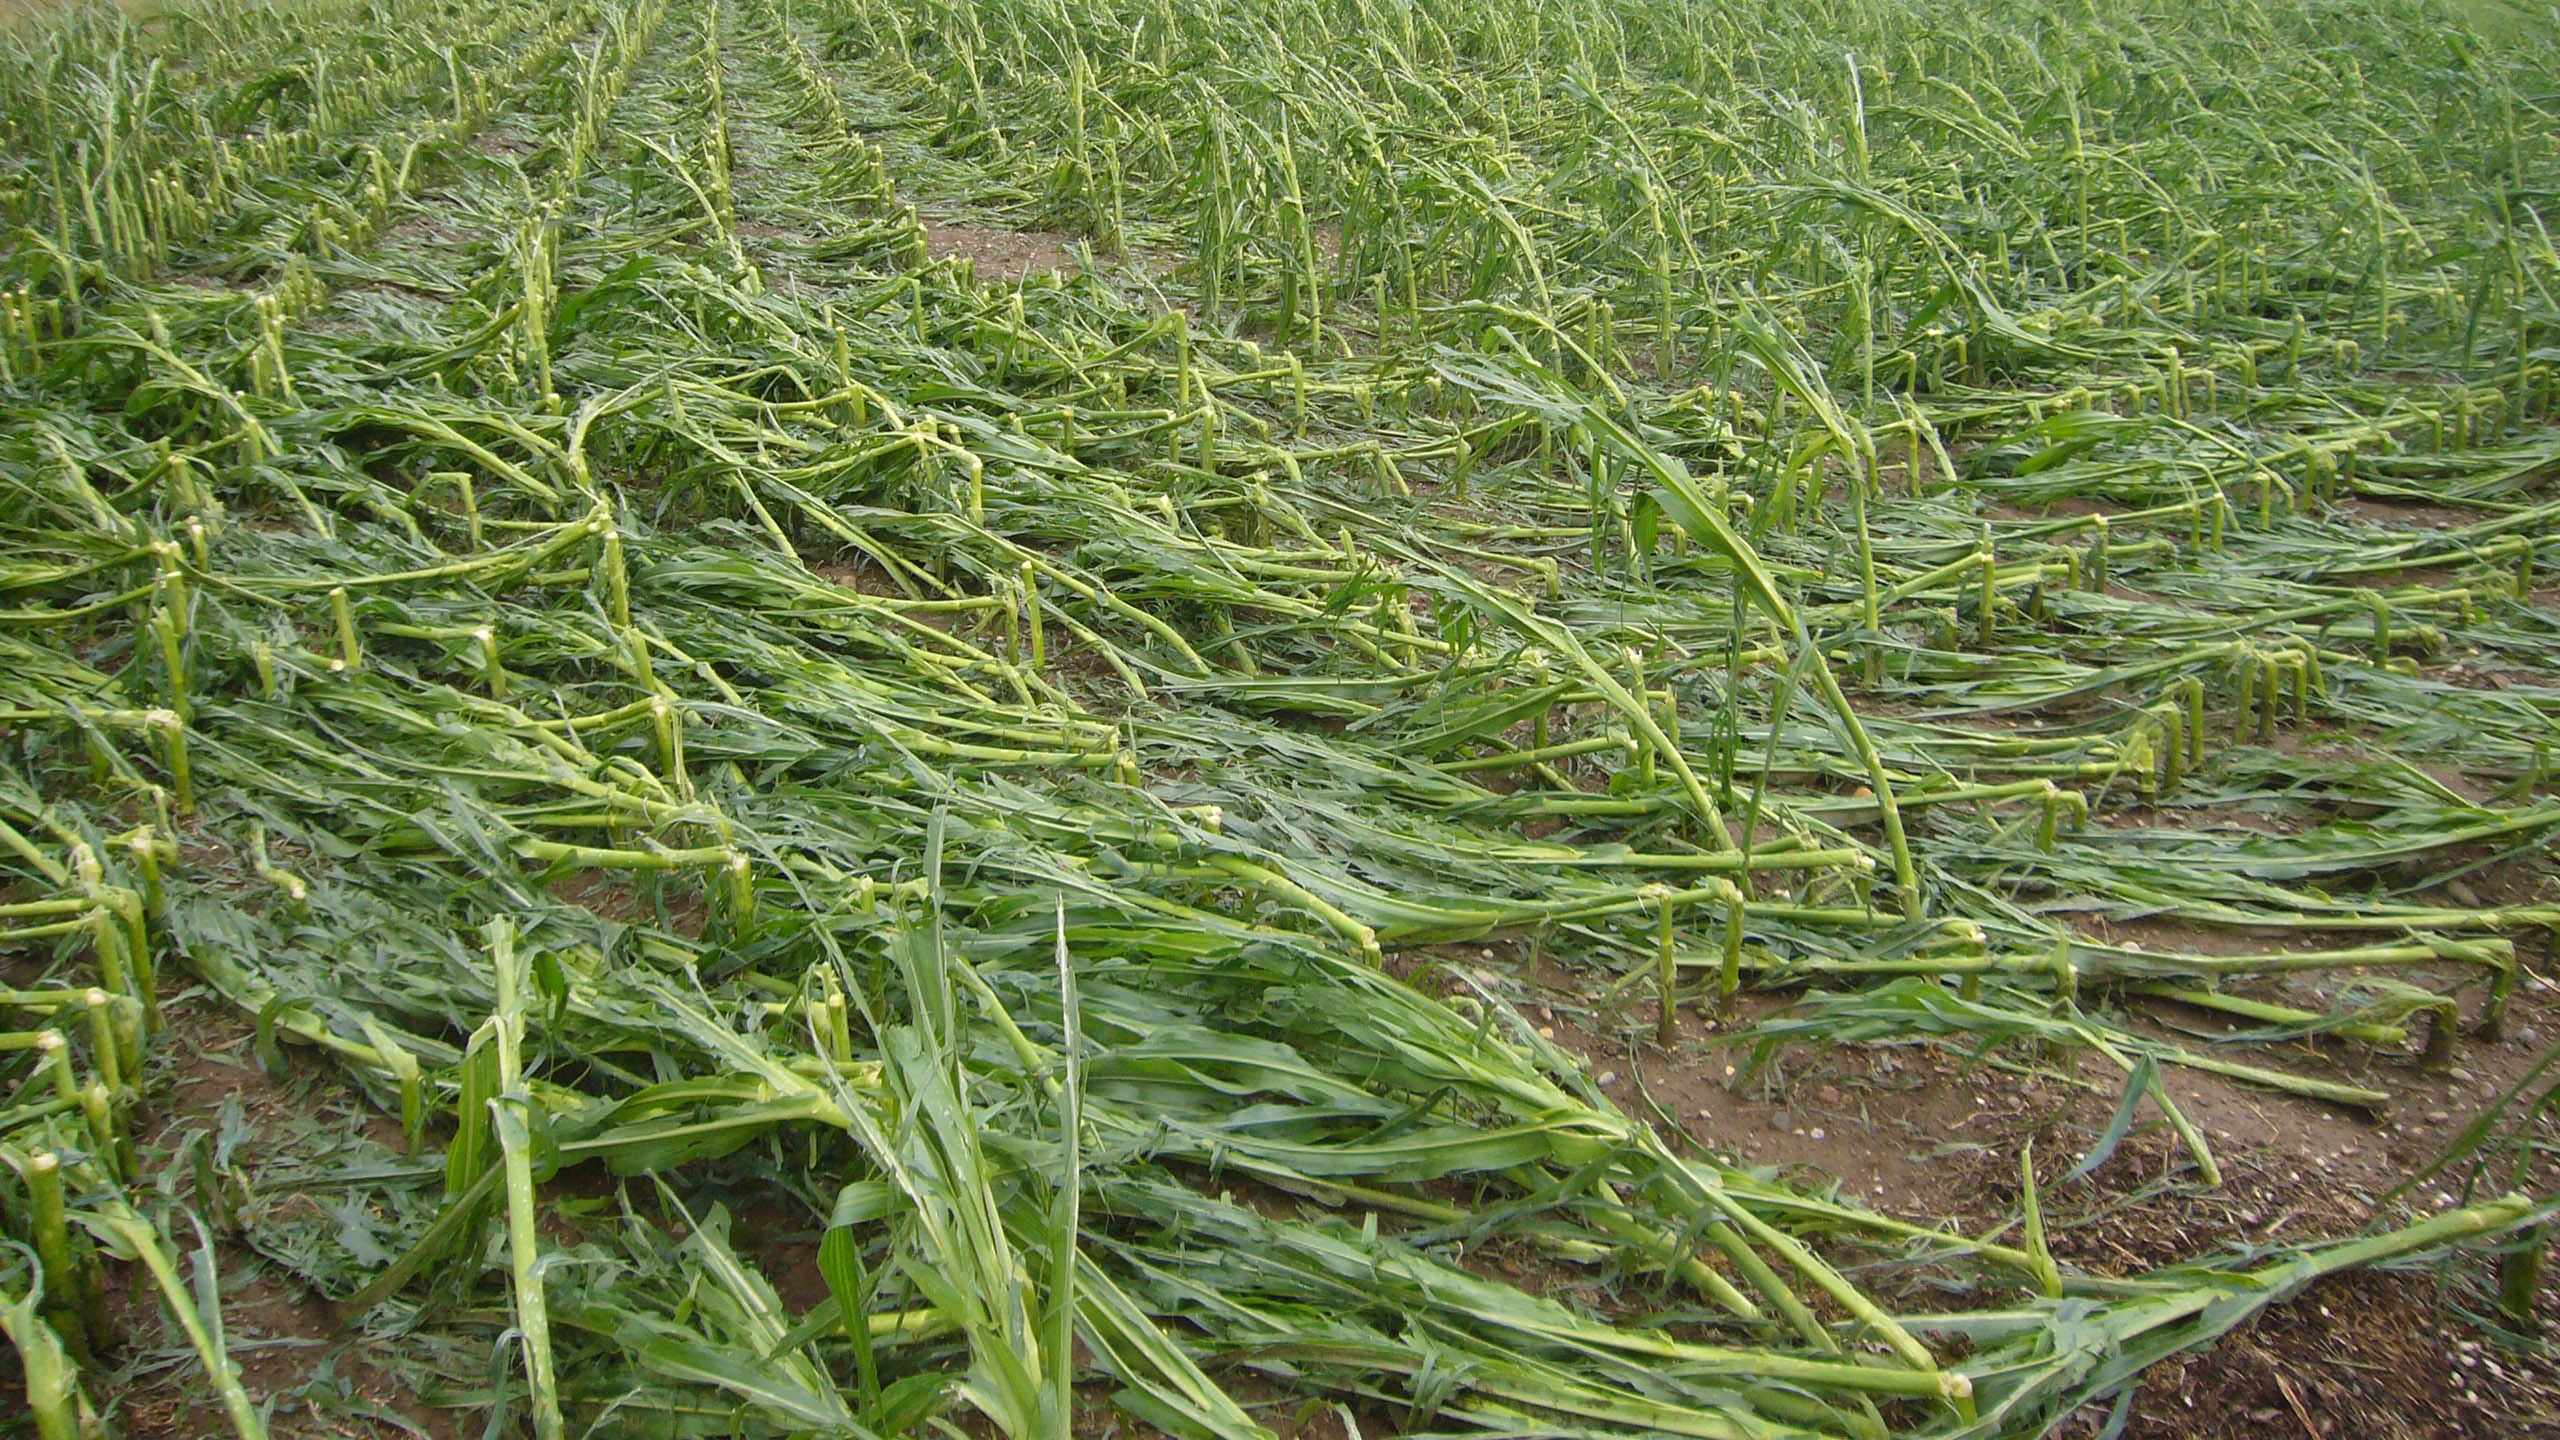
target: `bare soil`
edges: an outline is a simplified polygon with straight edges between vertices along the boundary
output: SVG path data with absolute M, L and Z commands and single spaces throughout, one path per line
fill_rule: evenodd
M 235 1225 L 213 1236 L 226 1341 L 252 1399 L 269 1406 L 268 1431 L 279 1440 L 351 1437 L 355 1440 L 457 1440 L 464 1433 L 458 1413 L 422 1402 L 395 1357 L 343 1321 L 337 1306 L 299 1284 L 243 1242 L 254 1227 L 321 1204 L 309 1193 L 262 1191 L 244 1177 L 352 1132 L 395 1154 L 402 1143 L 398 1125 L 325 1065 L 289 1051 L 285 1080 L 270 1078 L 255 1056 L 252 1029 L 220 1000 L 197 992 L 167 1005 L 168 1030 L 156 1045 L 151 1090 L 161 1101 L 137 1139 L 150 1169 L 189 1133 L 221 1127 L 225 1105 L 235 1106 L 248 1134 L 222 1183 L 234 1190 L 218 1208 L 183 1184 L 180 1194 L 201 1213 L 228 1209 Z M 122 1377 L 105 1395 L 110 1421 L 127 1440 L 192 1440 L 231 1433 L 183 1332 L 164 1316 L 162 1298 L 138 1265 L 107 1267 L 108 1307 L 121 1340 Z
M 969 259 L 979 280 L 1015 284 L 1037 273 L 1066 271 L 1078 264 L 1072 250 L 1076 237 L 1050 232 L 1027 232 L 958 225 L 927 225 L 926 232 L 928 258 L 937 261 L 955 257 Z
M 1612 977 L 1571 973 L 1500 941 L 1491 948 L 1439 947 L 1398 967 L 1435 989 L 1432 962 L 1529 977 L 1520 1005 L 1542 1034 L 1575 1056 L 1619 1108 L 1693 1148 L 1818 1189 L 1831 1186 L 1884 1213 L 1977 1236 L 2016 1238 L 2023 1157 L 2032 1151 L 2051 1247 L 2065 1266 L 2122 1277 L 2223 1250 L 2351 1236 L 2370 1224 L 2504 1192 L 2519 1176 L 2482 1176 L 2469 1192 L 2459 1166 L 2389 1204 L 2391 1190 L 2435 1158 L 2547 1050 L 2560 1030 L 2560 987 L 2538 972 L 2523 979 L 2502 1037 L 2461 1036 L 2450 1069 L 2427 1071 L 2416 1057 L 2319 1042 L 2255 1048 L 2248 1059 L 2392 1091 L 2393 1105 L 2376 1115 L 2181 1068 L 2164 1076 L 2173 1099 L 2207 1135 L 2223 1180 L 2206 1188 L 2191 1155 L 2146 1102 L 2134 1133 L 2088 1177 L 2065 1178 L 2111 1119 L 2124 1075 L 2094 1055 L 2063 1060 L 2010 1050 L 1974 1055 L 1934 1042 L 1787 1048 L 1756 1070 L 1742 1038 L 1753 1022 L 1784 1010 L 1794 996 L 1743 994 L 1730 1015 L 1684 1006 L 1675 1045 L 1658 1047 L 1650 985 L 1627 986 L 1619 1004 L 1596 999 Z M 2433 1273 L 2356 1272 L 2321 1283 L 2216 1344 L 2149 1371 L 2131 1400 L 2122 1440 L 2212 1440 L 2248 1434 L 2304 1440 L 2500 1440 L 2560 1437 L 2560 1358 L 2508 1347 L 2480 1325 L 2476 1301 Z M 2136 1028 L 2195 1045 L 2160 1022 L 2163 1014 L 2192 1030 L 2223 1019 L 2162 1002 L 2141 1002 Z M 2560 1182 L 2560 1126 L 2543 1117 L 2534 1189 Z M 2560 1269 L 2538 1299 L 2545 1333 L 2560 1333 Z M 2106 1433 L 2108 1414 L 2075 1415 L 2059 1434 L 2083 1440 Z M 2184 935 L 2158 938 L 2164 948 L 2208 948 Z

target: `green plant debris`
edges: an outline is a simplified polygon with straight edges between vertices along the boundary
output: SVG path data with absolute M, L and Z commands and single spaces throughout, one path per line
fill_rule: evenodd
M 0 29 L 0 939 L 1 1318 L 45 1440 L 100 1433 L 112 1266 L 160 1301 L 234 1433 L 263 1433 L 221 1314 L 233 1132 L 160 1167 L 135 1144 L 168 992 L 200 986 L 238 1014 L 269 1071 L 322 1063 L 352 1080 L 409 1149 L 306 1175 L 311 1213 L 250 1243 L 447 1380 L 438 1401 L 501 1417 L 492 1433 L 898 1436 L 969 1413 L 1016 1440 L 1075 1432 L 1086 1387 L 1165 1434 L 1247 1440 L 1310 1402 L 1417 1430 L 1729 1437 L 2035 1435 L 2331 1271 L 2502 1246 L 2506 1313 L 2525 1317 L 2553 1207 L 2485 1117 L 2451 1157 L 2496 1180 L 2466 1204 L 2120 1279 L 2057 1263 L 2026 1171 L 2024 1247 L 1898 1219 L 1666 1145 L 1513 1007 L 1519 977 L 1424 947 L 1513 937 L 1616 983 L 1663 1035 L 1750 986 L 1800 999 L 1751 1034 L 1757 1046 L 1936 1037 L 2081 1061 L 2124 1100 L 2090 1169 L 2140 1120 L 2169 1125 L 2209 1186 L 2218 1162 L 2161 1077 L 2187 1066 L 2350 1106 L 2387 1107 L 2397 1066 L 2451 1063 L 2551 942 L 2560 701 L 2558 49 L 2526 9 L 2397 0 L 2262 5 L 1290 0 L 325 0 L 241 7 L 179 0 L 148 17 L 83 5 Z M 1640 1287 L 1665 1321 L 1538 1296 L 1461 1263 L 1498 1244 Z M 756 1205 L 815 1235 L 824 1298 L 787 1301 L 739 1229 Z M 2190 1045 L 2144 1018 L 2181 1002 L 2257 1028 Z M 2382 1057 L 2346 1079 L 2301 1064 L 2304 1037 Z M 1394 977 L 1447 963 L 1449 999 Z

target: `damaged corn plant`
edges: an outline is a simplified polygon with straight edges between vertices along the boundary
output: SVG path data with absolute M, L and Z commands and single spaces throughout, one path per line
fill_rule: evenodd
M 2559 129 L 2548 9 L 2443 0 L 1937 7 L 1906 0 L 1225 0 L 291 0 L 252 8 L 179 0 L 147 16 L 76 6 L 0 33 L 0 358 L 0 1311 L 39 1436 L 104 1434 L 127 1332 L 106 1291 L 157 1296 L 232 1433 L 265 1429 L 222 1324 L 220 1243 L 295 1275 L 369 1345 L 442 1359 L 446 1403 L 521 1435 L 1067 1436 L 1123 1416 L 1172 1435 L 1248 1440 L 1335 1415 L 1353 1433 L 2032 1436 L 2338 1269 L 2504 1245 L 2512 1300 L 2552 1200 L 2497 1185 L 2348 1234 L 2114 1278 L 2057 1264 L 2035 1219 L 1986 1238 L 1892 1216 L 1631 1114 L 1521 1014 L 1532 955 L 1569 967 L 1674 1046 L 1748 989 L 1789 997 L 1755 1045 L 1937 1039 L 2051 1055 L 2181 1139 L 2180 1185 L 2215 1184 L 2212 1146 L 2160 1081 L 2183 1066 L 2377 1113 L 2404 1076 L 2492 1036 L 2560 921 L 2550 889 L 2483 887 L 2547 857 L 2559 824 Z M 341 1076 L 388 1126 L 366 1164 L 255 1180 L 353 1207 L 361 1247 L 245 1219 L 243 1160 L 209 1134 L 161 1147 L 150 1071 L 179 992 L 250 1027 L 261 1063 Z M 1606 1280 L 1610 1305 L 1515 1285 L 1484 1254 Z M 776 1261 L 738 1238 L 746 1211 L 819 1243 Z M 2306 1038 L 2367 1063 L 2299 1064 Z

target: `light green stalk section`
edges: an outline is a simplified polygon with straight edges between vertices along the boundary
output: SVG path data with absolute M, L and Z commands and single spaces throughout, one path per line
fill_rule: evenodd
M 495 977 L 497 1006 L 490 1020 L 495 1044 L 497 1091 L 488 1103 L 502 1154 L 511 1276 L 516 1319 L 536 1434 L 543 1440 L 557 1440 L 565 1431 L 554 1367 L 549 1309 L 539 1268 L 538 1196 L 533 1178 L 529 1110 L 535 1102 L 525 1085 L 522 1050 L 529 996 L 525 992 L 528 959 L 520 954 L 513 923 L 499 918 L 483 929 Z

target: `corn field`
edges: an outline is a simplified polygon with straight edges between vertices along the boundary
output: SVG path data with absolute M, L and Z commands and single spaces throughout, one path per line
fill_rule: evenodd
M 2475 1183 L 2453 1202 L 2121 1276 L 2056 1259 L 2029 1162 L 2009 1229 L 1972 1235 L 1673 1136 L 1525 1013 L 1529 961 L 1565 967 L 1674 1056 L 1718 1024 L 1743 1054 L 1926 1041 L 2086 1085 L 2177 1144 L 2176 1186 L 2217 1185 L 2216 1146 L 2163 1079 L 2189 1070 L 2366 1113 L 2497 1036 L 2560 932 L 2560 888 L 2478 897 L 2487 867 L 2551 867 L 2560 822 L 2560 11 L 2493 0 L 1816 0 L 178 0 L 150 14 L 82 5 L 0 28 L 0 1314 L 41 1440 L 119 1433 L 117 1355 L 173 1326 L 214 1434 L 268 1433 L 225 1327 L 218 1245 L 243 1247 L 331 1303 L 345 1330 L 434 1369 L 474 1435 L 1088 1436 L 1097 1404 L 1142 1434 L 1261 1440 L 1325 1415 L 1352 1434 L 2039 1437 L 2333 1272 L 2430 1259 L 2523 1323 L 2558 1197 L 2528 1181 L 2553 1055 L 2465 1136 Z M 248 1026 L 259 1064 L 343 1078 L 387 1137 L 308 1183 L 319 1228 L 248 1223 L 248 1158 L 225 1129 L 162 1124 L 178 995 Z M 802 1217 L 824 1291 L 794 1303 L 731 1236 L 749 1199 Z M 1610 1281 L 1630 1303 L 1595 1309 L 1473 1263 L 1498 1248 Z M 951 236 L 1056 236 L 1057 265 L 983 265 Z M 2245 1021 L 2229 1044 L 2150 1023 L 2163 1005 Z

